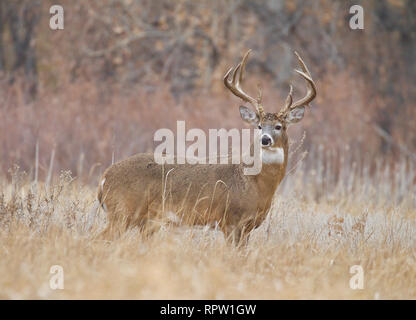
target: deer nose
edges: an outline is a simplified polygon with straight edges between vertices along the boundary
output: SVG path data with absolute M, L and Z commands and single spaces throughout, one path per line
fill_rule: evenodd
M 265 146 L 270 146 L 272 141 L 271 137 L 267 135 L 263 135 L 262 138 L 262 145 Z

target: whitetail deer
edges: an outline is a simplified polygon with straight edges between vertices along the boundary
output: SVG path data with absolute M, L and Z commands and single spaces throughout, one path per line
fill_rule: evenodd
M 153 154 L 138 154 L 113 165 L 106 170 L 98 187 L 98 200 L 108 215 L 108 225 L 103 234 L 133 225 L 143 226 L 148 220 L 156 219 L 161 212 L 174 212 L 181 222 L 187 225 L 217 225 L 227 236 L 232 235 L 234 239 L 242 239 L 254 228 L 260 225 L 269 210 L 276 189 L 284 177 L 288 160 L 288 137 L 286 132 L 288 125 L 299 121 L 303 118 L 305 107 L 316 97 L 316 87 L 309 71 L 300 56 L 295 52 L 302 70 L 294 70 L 307 82 L 307 94 L 301 99 L 293 103 L 291 86 L 284 107 L 277 113 L 266 113 L 263 108 L 260 89 L 257 99 L 246 94 L 240 86 L 242 81 L 246 63 L 250 51 L 248 51 L 240 63 L 225 74 L 224 84 L 234 95 L 251 104 L 256 110 L 251 110 L 244 106 L 240 106 L 240 115 L 243 120 L 261 130 L 261 151 L 262 167 L 259 175 L 244 175 L 242 164 L 157 164 Z

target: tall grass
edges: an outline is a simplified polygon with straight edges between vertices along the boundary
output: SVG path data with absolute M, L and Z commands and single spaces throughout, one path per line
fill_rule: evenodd
M 0 298 L 177 298 L 183 299 L 204 298 L 371 298 L 415 298 L 416 263 L 415 258 L 416 226 L 415 191 L 414 187 L 415 171 L 412 163 L 404 159 L 393 165 L 379 161 L 355 161 L 350 150 L 327 153 L 318 148 L 310 150 L 307 156 L 298 163 L 292 155 L 291 171 L 277 192 L 269 216 L 259 228 L 253 231 L 247 246 L 238 247 L 224 240 L 222 233 L 206 226 L 193 227 L 164 224 L 151 236 L 133 228 L 108 242 L 95 237 L 105 226 L 106 218 L 102 211 L 95 212 L 95 189 L 81 180 L 72 178 L 69 172 L 62 172 L 59 178 L 49 185 L 34 180 L 17 168 L 10 171 L 11 179 L 2 181 L 0 191 L 0 289 Z M 65 290 L 52 290 L 49 286 L 51 265 L 60 265 L 64 268 Z M 350 289 L 350 267 L 358 264 L 364 269 L 364 290 Z

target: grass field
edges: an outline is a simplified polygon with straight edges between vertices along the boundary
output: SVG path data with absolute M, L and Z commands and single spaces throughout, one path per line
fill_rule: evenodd
M 416 299 L 416 0 L 340 1 L 273 0 L 263 1 L 235 0 L 92 0 L 88 1 L 60 0 L 0 0 L 0 299 L 297 299 Z M 107 225 L 106 213 L 97 209 L 96 192 L 98 183 L 114 184 L 99 178 L 109 165 L 137 153 L 151 153 L 163 143 L 154 136 L 161 129 L 170 129 L 174 135 L 176 154 L 180 155 L 179 143 L 183 135 L 177 121 L 185 121 L 185 145 L 189 152 L 191 129 L 199 129 L 206 133 L 208 150 L 195 150 L 198 156 L 211 151 L 210 129 L 238 130 L 249 128 L 242 120 L 239 106 L 259 106 L 251 99 L 240 99 L 225 86 L 224 77 L 232 66 L 246 94 L 257 99 L 268 113 L 281 112 L 293 85 L 293 101 L 305 106 L 305 117 L 287 130 L 290 143 L 286 176 L 276 192 L 269 214 L 261 226 L 253 230 L 247 243 L 240 246 L 226 240 L 220 231 L 206 226 L 174 226 L 178 212 L 164 212 L 170 192 L 162 192 L 163 208 L 144 230 L 130 229 L 114 239 L 97 236 Z M 317 97 L 308 104 L 303 98 L 309 91 L 294 51 L 302 57 L 316 86 Z M 115 201 L 125 197 L 129 203 L 119 203 L 120 210 L 133 209 L 134 193 L 127 188 L 114 196 Z M 246 68 L 238 64 L 250 48 L 251 52 Z M 244 213 L 251 203 L 234 201 Z M 209 181 L 210 174 L 204 173 L 200 182 Z M 165 188 L 171 188 L 166 179 L 161 179 Z M 59 19 L 64 29 L 55 29 Z M 223 142 L 216 139 L 221 154 Z M 265 132 L 274 127 L 267 121 Z M 140 176 L 133 185 L 140 188 Z M 235 178 L 229 187 L 239 186 Z
M 316 164 L 300 163 L 290 174 L 278 191 L 269 217 L 251 236 L 247 246 L 238 248 L 233 244 L 225 242 L 221 232 L 203 227 L 185 227 L 175 228 L 165 225 L 150 238 L 133 229 L 112 241 L 99 240 L 94 237 L 107 223 L 103 212 L 94 213 L 95 186 L 82 184 L 65 172 L 49 186 L 34 182 L 16 169 L 11 173 L 12 179 L 4 179 L 0 186 L 0 299 L 59 299 L 63 298 L 154 299 L 158 298 L 181 299 L 347 299 L 412 299 L 416 298 L 416 246 L 415 171 L 411 162 L 403 161 L 392 167 L 382 163 L 341 161 L 342 165 L 336 169 L 315 160 Z M 62 266 L 64 273 L 64 290 L 51 290 L 49 281 L 54 275 L 49 272 L 52 265 Z M 350 267 L 360 265 L 364 272 L 364 289 L 350 289 Z

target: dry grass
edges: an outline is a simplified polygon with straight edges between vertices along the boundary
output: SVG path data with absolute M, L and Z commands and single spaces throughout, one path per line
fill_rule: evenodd
M 365 32 L 351 31 L 345 18 L 352 1 L 326 1 L 314 2 L 280 1 L 271 8 L 252 1 L 238 1 L 230 7 L 229 1 L 180 1 L 178 7 L 171 1 L 128 1 L 129 10 L 124 10 L 113 1 L 65 1 L 65 32 L 56 32 L 49 29 L 49 12 L 46 7 L 30 47 L 36 46 L 39 96 L 33 101 L 27 97 L 28 80 L 21 69 L 14 73 L 15 56 L 9 27 L 3 28 L 5 70 L 0 77 L 0 298 L 371 298 L 416 298 L 415 264 L 416 228 L 416 170 L 415 166 L 416 126 L 414 47 L 414 10 L 409 1 L 368 1 Z M 186 128 L 243 128 L 237 107 L 240 102 L 223 87 L 222 78 L 228 67 L 236 63 L 247 48 L 254 48 L 244 85 L 248 92 L 255 92 L 257 82 L 263 87 L 265 111 L 276 112 L 283 105 L 290 83 L 294 84 L 296 99 L 305 92 L 304 82 L 290 70 L 296 67 L 292 52 L 297 49 L 311 68 L 319 93 L 303 121 L 289 130 L 289 136 L 296 139 L 308 131 L 303 147 L 310 151 L 306 161 L 302 161 L 279 189 L 268 220 L 253 233 L 247 247 L 239 248 L 224 242 L 221 233 L 203 228 L 175 228 L 164 226 L 150 238 L 134 229 L 113 241 L 100 241 L 94 237 L 105 225 L 105 216 L 93 214 L 96 179 L 109 164 L 133 154 L 154 149 L 153 134 L 159 128 L 176 129 L 176 120 L 186 120 Z M 62 265 L 65 273 L 65 290 L 52 291 L 49 287 L 51 265 Z M 350 267 L 359 263 L 365 270 L 364 290 L 349 289 Z M 142 24 L 167 36 L 144 38 L 124 46 L 116 45 L 140 32 Z M 90 57 L 86 48 L 93 50 L 115 49 L 101 57 Z M 12 168 L 10 178 L 3 175 L 16 163 L 28 174 Z M 71 170 L 75 180 L 66 172 L 57 177 L 61 170 Z M 48 8 L 54 1 L 43 1 Z
M 158 298 L 191 299 L 243 298 L 256 299 L 353 298 L 416 299 L 416 261 L 415 257 L 416 227 L 415 191 L 412 183 L 415 173 L 408 163 L 403 162 L 394 169 L 386 166 L 371 176 L 367 176 L 365 166 L 348 166 L 345 161 L 338 179 L 318 161 L 315 166 L 304 161 L 284 183 L 278 193 L 270 215 L 261 227 L 254 231 L 247 246 L 240 248 L 224 241 L 222 233 L 204 228 L 175 228 L 164 226 L 150 238 L 134 229 L 111 241 L 97 240 L 94 236 L 106 223 L 103 213 L 93 214 L 94 188 L 80 184 L 65 173 L 49 188 L 28 182 L 26 177 L 15 169 L 12 183 L 5 182 L 1 185 L 0 212 L 0 297 L 5 299 L 102 298 L 154 299 Z M 51 265 L 62 265 L 65 277 L 65 290 L 51 290 L 49 286 Z M 349 286 L 352 265 L 361 265 L 364 270 L 364 290 L 352 290 Z

